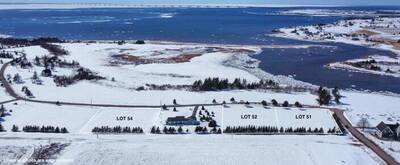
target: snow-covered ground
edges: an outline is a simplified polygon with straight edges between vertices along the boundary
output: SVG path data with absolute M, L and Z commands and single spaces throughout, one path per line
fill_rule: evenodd
M 397 161 L 400 161 L 400 142 L 398 141 L 385 141 L 377 139 L 377 138 L 370 135 L 369 138 L 371 139 L 381 147 L 387 152 L 393 156 Z
M 361 118 L 367 118 L 370 124 L 370 126 L 374 127 L 382 121 L 389 123 L 393 123 L 400 122 L 400 114 L 399 110 L 400 104 L 400 97 L 387 95 L 376 93 L 370 93 L 353 91 L 341 92 L 345 96 L 342 100 L 343 104 L 338 107 L 348 110 L 344 112 L 353 125 L 358 125 L 357 124 Z
M 196 114 L 197 119 L 201 118 L 200 114 L 205 115 L 207 112 L 213 115 L 212 119 L 216 121 L 218 126 L 224 129 L 229 126 L 233 127 L 234 126 L 274 126 L 278 128 L 288 128 L 290 127 L 295 128 L 302 127 L 314 129 L 322 127 L 326 134 L 329 129 L 335 128 L 339 128 L 334 120 L 330 111 L 325 109 L 290 108 L 272 107 L 265 108 L 261 105 L 253 105 L 249 106 L 241 105 L 228 105 L 224 106 L 206 106 L 204 111 L 200 106 Z M 163 128 L 168 117 L 183 116 L 187 117 L 191 116 L 194 110 L 194 107 L 186 108 L 180 108 L 178 107 L 176 112 L 171 108 L 168 110 L 162 110 L 153 125 Z M 195 126 L 183 126 L 184 130 L 188 129 L 193 133 Z M 202 126 L 207 126 L 209 122 L 205 121 L 199 123 Z
M 0 134 L 6 137 L 26 139 L 31 136 L 41 139 L 63 139 L 71 145 L 66 148 L 59 160 L 73 160 L 72 164 L 124 164 L 134 162 L 141 164 L 264 164 L 272 163 L 279 164 L 359 164 L 374 164 L 381 163 L 376 156 L 348 136 L 255 136 L 199 135 L 193 133 L 182 135 L 154 135 L 149 133 L 151 126 L 163 126 L 167 117 L 182 116 L 190 116 L 194 107 L 177 108 L 177 112 L 148 108 L 107 108 L 42 104 L 22 101 L 4 104 L 10 113 L 3 118 L 1 123 L 8 131 Z M 135 90 L 139 87 L 148 84 L 158 84 L 191 85 L 194 81 L 210 77 L 217 77 L 230 79 L 243 78 L 250 82 L 256 82 L 263 78 L 238 64 L 256 62 L 248 56 L 259 51 L 260 47 L 244 46 L 229 46 L 213 48 L 209 45 L 189 44 L 147 44 L 143 45 L 129 44 L 120 45 L 108 42 L 95 44 L 83 43 L 69 43 L 59 44 L 71 54 L 59 57 L 68 61 L 78 61 L 80 65 L 93 71 L 107 79 L 96 81 L 80 81 L 66 87 L 57 87 L 52 78 L 39 76 L 43 81 L 43 85 L 32 84 L 31 79 L 35 70 L 39 75 L 44 68 L 36 65 L 29 69 L 24 69 L 17 66 L 7 67 L 6 74 L 12 75 L 19 74 L 26 83 L 12 83 L 13 88 L 22 96 L 21 88 L 27 85 L 37 100 L 66 101 L 83 103 L 153 105 L 172 104 L 174 99 L 180 104 L 189 104 L 212 103 L 213 98 L 220 103 L 224 101 L 229 102 L 232 97 L 237 101 L 261 102 L 263 100 L 269 101 L 274 99 L 281 103 L 286 100 L 292 104 L 297 101 L 306 105 L 317 105 L 316 96 L 308 92 L 278 92 L 259 90 L 233 90 L 201 92 L 183 90 Z M 231 105 L 230 107 L 214 106 L 205 108 L 210 112 L 214 112 L 214 118 L 220 126 L 268 125 L 281 127 L 322 127 L 326 131 L 336 125 L 329 111 L 320 109 L 274 108 L 267 109 L 256 104 L 251 108 L 242 105 Z M 354 125 L 362 116 L 367 116 L 372 126 L 382 121 L 400 121 L 399 109 L 400 97 L 352 91 L 342 91 L 342 104 L 337 106 L 346 110 L 346 114 Z M 100 135 L 99 139 L 89 132 L 96 126 L 118 126 L 143 127 L 145 135 Z M 68 128 L 70 134 L 56 134 L 12 133 L 11 129 L 14 124 L 21 128 L 26 125 L 50 125 Z M 49 55 L 48 51 L 38 46 L 14 48 L 8 50 L 24 51 L 29 61 L 34 62 L 34 58 Z M 188 54 L 199 54 L 187 61 L 171 61 L 162 64 L 159 59 L 174 59 L 183 53 Z M 130 58 L 151 60 L 151 63 L 138 63 L 116 59 L 112 55 L 126 55 Z M 75 73 L 73 69 L 56 67 L 52 74 L 59 75 L 68 75 Z M 10 149 L 6 140 L 0 137 L 0 148 Z M 251 120 L 242 119 L 242 115 L 257 115 L 257 119 Z M 308 120 L 296 119 L 296 115 L 312 115 Z M 31 144 L 26 144 L 20 150 L 31 150 Z M 132 117 L 133 120 L 118 120 L 119 117 Z M 14 158 L 21 155 L 12 154 L 6 156 Z M 274 80 L 288 80 L 273 76 Z M 15 153 L 20 149 L 16 148 L 9 153 Z M 283 81 L 291 85 L 292 81 Z M 208 125 L 203 121 L 202 126 Z
M 333 128 L 333 127 L 338 128 L 338 127 L 332 116 L 332 112 L 328 110 L 321 109 L 293 108 L 281 108 L 271 107 L 268 109 L 258 105 L 254 105 L 250 107 L 247 107 L 243 105 L 234 105 L 223 109 L 223 114 L 218 113 L 216 114 L 222 116 L 223 120 L 222 123 L 226 126 L 246 126 L 250 125 L 261 126 L 272 126 L 287 128 L 291 127 L 295 128 L 300 127 L 311 128 L 313 129 L 322 127 L 326 133 L 327 130 Z
M 7 93 L 5 88 L 1 86 L 0 89 L 0 102 L 5 101 L 7 101 L 13 99 L 10 95 L 7 94 L 9 93 Z M 1 59 L 0 57 L 0 61 L 1 60 L 4 62 L 2 63 L 7 62 L 10 60 L 8 59 Z M 4 65 L 0 63 L 0 68 Z
M 362 133 L 377 144 L 392 156 L 398 161 L 400 161 L 400 141 L 394 141 L 382 140 L 373 135 L 374 134 L 367 131 Z
M 145 109 L 113 108 L 86 107 L 74 106 L 59 106 L 48 104 L 44 104 L 21 101 L 17 101 L 17 106 L 13 103 L 5 104 L 6 109 L 11 110 L 8 115 L 6 115 L 1 123 L 7 131 L 11 132 L 12 126 L 16 124 L 21 130 L 23 126 L 32 125 L 42 126 L 43 125 L 49 125 L 67 128 L 69 132 L 76 134 L 86 134 L 91 133 L 92 129 L 97 126 L 118 126 L 141 127 L 146 132 L 148 132 L 153 124 L 158 114 L 160 109 L 151 109 L 149 108 Z M 133 120 L 117 120 L 117 118 L 122 116 L 133 117 Z
M 250 52 L 257 52 L 261 50 L 256 47 L 223 47 L 216 51 L 209 52 L 210 46 L 204 45 L 182 45 L 160 44 L 147 44 L 143 45 L 131 44 L 120 45 L 108 43 L 89 44 L 83 43 L 77 43 L 71 44 L 60 44 L 71 53 L 70 54 L 59 58 L 69 61 L 75 60 L 79 62 L 81 66 L 88 68 L 107 79 L 94 82 L 88 81 L 82 81 L 67 87 L 57 87 L 52 78 L 48 77 L 41 77 L 44 85 L 38 85 L 32 84 L 30 79 L 35 71 L 40 74 L 44 68 L 38 66 L 28 69 L 23 69 L 19 67 L 8 67 L 6 73 L 12 76 L 18 73 L 26 83 L 13 84 L 13 88 L 22 95 L 25 95 L 20 90 L 23 86 L 27 86 L 32 92 L 36 99 L 59 101 L 125 104 L 144 104 L 159 105 L 160 102 L 170 102 L 173 98 L 182 99 L 187 103 L 194 102 L 200 103 L 205 101 L 210 102 L 212 98 L 224 100 L 234 96 L 251 98 L 258 101 L 264 96 L 263 92 L 247 91 L 239 91 L 207 92 L 203 93 L 183 91 L 135 91 L 136 88 L 150 84 L 162 85 L 166 84 L 179 85 L 189 85 L 198 80 L 203 80 L 210 77 L 228 78 L 231 82 L 236 78 L 246 79 L 249 82 L 258 82 L 261 78 L 270 79 L 288 85 L 298 85 L 304 84 L 290 78 L 279 76 L 274 76 L 255 67 L 252 72 L 241 67 L 241 63 L 246 63 L 247 61 L 256 62 L 248 56 Z M 174 58 L 183 54 L 182 53 L 201 54 L 187 62 L 177 63 L 162 63 L 136 64 L 133 62 L 121 61 L 111 57 L 114 55 L 130 55 L 149 60 L 158 60 L 164 58 Z M 26 52 L 28 60 L 33 61 L 36 56 L 40 57 L 48 54 L 47 50 L 37 46 L 11 49 L 10 50 Z M 73 71 L 72 69 L 62 68 L 55 68 L 54 75 L 70 75 Z M 113 77 L 116 81 L 110 81 Z M 110 93 L 118 93 L 118 95 L 114 95 Z
M 251 136 L 211 135 L 203 136 L 181 135 L 156 135 L 152 136 L 134 135 L 100 135 L 97 139 L 95 135 L 57 135 L 35 134 L 18 133 L 12 134 L 6 134 L 2 133 L 2 138 L 0 138 L 0 154 L 7 154 L 7 152 L 17 150 L 21 146 L 28 150 L 32 147 L 40 144 L 44 145 L 50 142 L 66 142 L 71 144 L 65 148 L 58 157 L 56 164 L 132 164 L 213 164 L 276 164 L 280 165 L 299 164 L 378 164 L 383 163 L 377 157 L 359 143 L 346 136 Z M 1 159 L 13 159 L 16 157 L 12 155 L 8 157 L 1 157 Z M 21 154 L 26 156 L 30 154 Z

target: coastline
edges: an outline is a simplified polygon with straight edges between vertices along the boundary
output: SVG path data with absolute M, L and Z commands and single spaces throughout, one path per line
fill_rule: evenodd
M 98 8 L 255 8 L 253 7 L 260 8 L 280 8 L 303 7 L 344 7 L 344 5 L 290 5 L 268 4 L 186 4 L 182 3 L 170 4 L 157 4 L 145 3 L 141 4 L 117 3 L 0 3 L 0 10 L 31 10 L 54 9 L 75 9 Z

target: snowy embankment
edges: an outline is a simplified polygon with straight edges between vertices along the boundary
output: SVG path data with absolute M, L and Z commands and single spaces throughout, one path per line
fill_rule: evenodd
M 383 56 L 370 56 L 364 59 L 358 59 L 350 60 L 342 62 L 338 62 L 329 64 L 326 66 L 335 69 L 343 69 L 358 72 L 369 73 L 383 75 L 387 76 L 400 77 L 400 60 L 399 58 L 395 58 Z M 375 68 L 376 69 L 371 69 L 371 68 Z

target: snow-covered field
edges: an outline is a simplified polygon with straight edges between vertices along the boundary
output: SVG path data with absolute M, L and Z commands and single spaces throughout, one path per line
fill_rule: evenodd
M 146 109 L 110 108 L 89 107 L 71 106 L 60 106 L 45 104 L 33 103 L 22 101 L 17 101 L 17 106 L 13 103 L 4 104 L 8 110 L 12 110 L 9 115 L 5 116 L 2 123 L 6 130 L 10 132 L 13 125 L 17 125 L 21 130 L 23 126 L 30 125 L 46 126 L 49 125 L 62 127 L 66 127 L 69 132 L 76 134 L 89 134 L 93 128 L 97 126 L 120 126 L 139 127 L 143 128 L 145 132 L 148 132 L 153 124 L 158 114 L 160 109 L 152 109 L 148 108 Z M 117 120 L 117 118 L 122 116 L 133 117 L 133 120 Z
M 26 83 L 13 84 L 14 89 L 22 95 L 21 88 L 26 85 L 32 92 L 36 99 L 57 101 L 58 100 L 75 102 L 96 103 L 133 104 L 144 104 L 159 105 L 160 102 L 169 102 L 174 98 L 181 99 L 186 103 L 195 102 L 199 103 L 204 101 L 209 102 L 213 98 L 221 100 L 226 100 L 233 96 L 250 98 L 259 101 L 264 94 L 261 92 L 239 91 L 241 92 L 212 92 L 202 93 L 182 91 L 135 91 L 136 88 L 150 84 L 162 85 L 166 84 L 179 85 L 188 85 L 197 80 L 203 80 L 208 77 L 213 77 L 226 78 L 232 81 L 236 78 L 246 79 L 249 82 L 257 82 L 262 78 L 272 79 L 277 82 L 286 83 L 290 85 L 298 83 L 290 78 L 275 76 L 266 73 L 256 76 L 245 70 L 241 69 L 239 63 L 235 63 L 235 67 L 223 65 L 234 57 L 241 58 L 247 57 L 250 54 L 242 52 L 256 52 L 260 49 L 256 47 L 228 47 L 223 50 L 215 52 L 207 53 L 207 49 L 212 49 L 205 45 L 190 45 L 148 44 L 142 45 L 130 44 L 120 45 L 108 43 L 91 44 L 79 43 L 74 44 L 62 44 L 62 46 L 70 52 L 70 55 L 61 57 L 68 61 L 74 60 L 79 62 L 81 66 L 88 68 L 107 79 L 95 82 L 87 81 L 82 81 L 64 88 L 62 87 L 57 87 L 52 78 L 48 77 L 41 77 L 44 85 L 38 85 L 32 84 L 30 79 L 35 71 L 40 74 L 44 68 L 38 66 L 28 69 L 23 69 L 19 67 L 8 67 L 6 73 L 12 76 L 18 73 Z M 181 55 L 181 50 L 184 53 L 201 54 L 187 62 L 179 63 L 160 63 L 140 64 L 136 65 L 131 62 L 127 64 L 112 58 L 112 55 L 126 54 L 151 60 L 165 58 L 173 58 Z M 48 54 L 47 50 L 37 46 L 9 49 L 25 52 L 28 59 L 32 61 L 36 56 L 40 57 Z M 69 75 L 73 73 L 73 69 L 61 68 L 55 68 L 54 75 Z M 258 76 L 266 74 L 271 76 L 269 77 Z M 113 95 L 110 93 L 118 93 L 118 95 Z M 244 60 L 252 60 L 249 57 Z M 110 64 L 111 60 L 115 62 Z M 114 77 L 115 81 L 111 81 Z
M 50 142 L 67 142 L 72 144 L 64 149 L 58 157 L 56 164 L 145 164 L 210 164 L 214 165 L 227 164 L 276 164 L 280 165 L 299 164 L 330 164 L 334 165 L 339 164 L 380 164 L 382 162 L 368 150 L 359 143 L 346 136 L 233 136 L 228 135 L 224 136 L 214 135 L 207 136 L 177 135 L 156 135 L 152 136 L 132 135 L 112 135 L 106 136 L 100 135 L 97 139 L 95 135 L 90 136 L 86 135 L 53 135 L 51 138 L 44 134 L 26 134 L 22 133 L 2 135 L 0 139 L 0 148 L 1 154 L 5 154 L 9 151 L 15 151 L 19 147 L 6 147 L 9 146 L 21 146 L 28 150 L 32 147 L 40 144 L 44 145 Z M 1 158 L 4 159 L 14 159 L 15 155 Z
M 291 127 L 294 128 L 302 127 L 309 128 L 323 128 L 325 132 L 334 127 L 339 128 L 334 120 L 330 111 L 325 109 L 297 108 L 267 107 L 269 108 L 267 109 L 260 105 L 252 105 L 248 106 L 242 105 L 228 105 L 224 106 L 206 106 L 204 111 L 199 107 L 195 117 L 200 120 L 201 114 L 205 115 L 207 111 L 213 116 L 212 118 L 218 123 L 216 124 L 224 129 L 229 126 L 233 127 L 234 126 L 271 126 L 287 128 Z M 183 116 L 187 117 L 191 116 L 194 110 L 194 107 L 186 108 L 180 108 L 176 108 L 177 112 L 172 111 L 172 107 L 168 110 L 162 110 L 159 115 L 154 124 L 155 126 L 159 126 L 161 129 L 165 124 L 165 122 L 168 117 Z M 184 126 L 183 129 L 189 129 L 192 133 L 195 126 Z M 200 123 L 201 126 L 207 126 L 209 122 L 205 121 Z
M 275 126 L 278 128 L 282 127 L 285 128 L 291 127 L 295 128 L 300 127 L 311 128 L 313 129 L 322 127 L 326 131 L 334 127 L 338 128 L 338 127 L 332 116 L 332 112 L 328 110 L 321 109 L 293 108 L 282 108 L 270 107 L 270 109 L 266 109 L 263 107 L 258 105 L 254 105 L 250 107 L 247 107 L 243 105 L 235 105 L 228 108 L 224 108 L 222 116 L 223 120 L 223 124 L 226 126 L 246 126 L 250 125 L 261 126 Z
M 376 164 L 381 163 L 376 156 L 348 136 L 296 136 L 292 135 L 282 136 L 244 136 L 183 134 L 185 135 L 155 135 L 149 133 L 151 126 L 163 126 L 167 117 L 182 116 L 190 116 L 194 107 L 177 107 L 177 112 L 173 112 L 171 107 L 167 112 L 157 108 L 107 108 L 42 104 L 22 101 L 4 104 L 10 113 L 3 118 L 1 123 L 8 132 L 0 134 L 15 139 L 27 139 L 32 136 L 42 140 L 48 138 L 71 143 L 61 155 L 60 160 L 73 160 L 72 164 L 124 164 L 133 162 L 139 164 L 299 164 Z M 25 86 L 29 88 L 37 100 L 63 101 L 85 103 L 144 105 L 153 105 L 172 104 L 174 99 L 180 104 L 211 104 L 213 99 L 220 103 L 224 101 L 229 102 L 232 97 L 237 101 L 261 102 L 263 99 L 269 102 L 274 99 L 281 103 L 286 100 L 292 104 L 297 101 L 305 105 L 317 105 L 316 96 L 308 92 L 278 92 L 259 90 L 234 90 L 199 92 L 184 90 L 135 90 L 139 87 L 154 84 L 191 85 L 194 81 L 210 77 L 217 77 L 230 79 L 243 78 L 250 82 L 258 82 L 262 77 L 233 64 L 253 62 L 249 55 L 257 53 L 261 48 L 249 46 L 229 46 L 213 48 L 209 45 L 189 44 L 147 44 L 143 45 L 129 44 L 120 45 L 107 42 L 94 44 L 84 43 L 69 43 L 59 44 L 71 54 L 59 57 L 68 61 L 78 61 L 82 67 L 88 68 L 107 79 L 95 81 L 80 81 L 66 87 L 57 87 L 52 78 L 40 76 L 43 81 L 43 85 L 32 84 L 31 79 L 35 70 L 39 75 L 44 68 L 36 65 L 28 69 L 10 65 L 5 72 L 11 76 L 17 73 L 21 76 L 25 83 L 12 83 L 13 89 L 22 96 L 21 88 Z M 322 127 L 325 131 L 336 126 L 330 111 L 320 109 L 274 108 L 267 109 L 258 105 L 247 107 L 243 105 L 228 105 L 231 107 L 215 106 L 204 107 L 210 112 L 214 112 L 214 118 L 220 126 L 243 126 L 252 125 L 286 127 Z M 372 126 L 381 121 L 400 121 L 399 109 L 400 97 L 350 91 L 341 91 L 343 104 L 335 106 L 346 109 L 346 114 L 354 124 L 362 117 L 367 116 Z M 89 132 L 96 126 L 118 126 L 142 127 L 145 135 L 99 135 L 99 139 Z M 12 133 L 11 129 L 14 124 L 21 128 L 26 125 L 50 125 L 68 128 L 69 134 Z M 27 154 L 13 154 L 23 150 L 32 151 L 32 144 L 28 143 L 21 148 L 8 146 L 7 138 L 0 138 L 0 152 L 13 149 L 7 157 L 20 157 Z M 8 49 L 25 52 L 29 61 L 33 62 L 36 56 L 49 55 L 48 51 L 38 46 Z M 147 63 L 139 63 L 115 59 L 113 55 L 123 55 L 135 59 L 145 59 L 153 62 Z M 163 59 L 171 60 L 180 57 L 181 53 L 196 55 L 187 61 L 171 61 L 164 63 L 158 60 Z M 75 72 L 72 68 L 56 68 L 52 72 L 56 75 L 69 75 Z M 257 115 L 257 119 L 242 119 L 242 115 Z M 119 117 L 132 117 L 133 120 L 118 120 Z M 305 115 L 306 119 L 295 119 L 300 115 Z M 202 126 L 208 125 L 203 121 Z
M 367 118 L 371 126 L 374 127 L 382 121 L 389 123 L 393 123 L 400 122 L 400 114 L 399 110 L 400 104 L 400 97 L 387 95 L 376 93 L 370 93 L 351 91 L 341 93 L 345 96 L 342 100 L 343 104 L 339 106 L 340 108 L 347 109 L 345 112 L 346 115 L 352 123 L 353 125 L 357 125 L 357 124 L 361 118 Z

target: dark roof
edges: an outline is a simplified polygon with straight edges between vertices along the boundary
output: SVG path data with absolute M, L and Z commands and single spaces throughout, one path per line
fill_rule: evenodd
M 191 119 L 186 118 L 183 116 L 177 116 L 175 117 L 169 117 L 167 118 L 167 122 L 180 121 L 187 121 Z
M 394 132 L 396 132 L 396 130 L 399 126 L 400 124 L 398 123 L 394 124 L 387 124 L 388 127 Z
M 393 132 L 396 132 L 396 130 L 400 125 L 399 123 L 393 124 L 387 124 L 383 122 L 381 122 L 375 127 L 379 130 L 382 131 L 388 128 Z
M 376 127 L 378 130 L 382 131 L 387 128 L 387 126 L 384 122 L 380 122 Z

